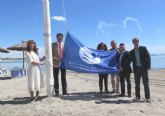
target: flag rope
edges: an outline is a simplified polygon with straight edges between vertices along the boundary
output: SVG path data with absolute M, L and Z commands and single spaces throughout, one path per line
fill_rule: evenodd
M 66 32 L 69 32 L 67 21 L 66 15 L 66 11 L 65 7 L 64 0 L 60 0 L 62 1 L 63 13 L 64 16 L 66 20 L 65 19 L 65 24 Z

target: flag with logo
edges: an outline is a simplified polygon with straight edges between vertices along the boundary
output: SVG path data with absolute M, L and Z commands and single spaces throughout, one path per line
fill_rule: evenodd
M 79 40 L 69 33 L 67 33 L 65 42 L 64 44 L 63 55 L 61 63 L 61 68 L 66 68 L 66 69 L 82 73 L 87 73 L 104 74 L 113 74 L 118 73 L 119 69 L 118 71 L 117 64 L 116 51 L 110 51 L 98 50 L 86 47 L 86 46 L 79 41 Z

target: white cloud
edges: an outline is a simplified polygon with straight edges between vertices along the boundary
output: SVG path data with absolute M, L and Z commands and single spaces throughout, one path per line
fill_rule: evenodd
M 120 30 L 118 29 L 123 30 L 123 27 L 120 26 L 116 24 L 112 23 L 107 23 L 104 21 L 99 21 L 97 24 L 97 33 L 100 32 L 101 32 L 102 35 L 109 37 L 112 35 L 111 31 L 114 32 L 114 29 Z
M 99 21 L 97 24 L 97 29 L 102 32 L 103 36 L 104 35 L 110 35 L 110 32 L 109 31 L 115 29 L 122 30 L 123 32 L 124 34 L 124 32 L 128 27 L 129 24 L 127 23 L 130 21 L 136 22 L 135 23 L 138 28 L 138 30 L 137 34 L 134 35 L 139 36 L 140 36 L 142 32 L 143 29 L 139 22 L 139 20 L 131 17 L 127 17 L 122 21 L 122 25 L 111 23 L 107 23 L 104 21 Z M 109 30 L 108 33 L 106 34 L 107 30 Z
M 62 16 L 53 16 L 52 19 L 59 21 L 66 21 L 66 18 Z
M 143 30 L 141 24 L 140 26 L 139 20 L 131 17 L 126 17 L 124 21 L 123 19 L 123 27 L 124 31 L 127 27 L 128 20 L 129 21 L 137 22 L 136 23 L 139 29 L 139 31 L 142 31 Z
M 98 29 L 102 29 L 106 27 L 106 28 L 110 28 L 110 29 L 114 28 L 118 28 L 118 25 L 116 24 L 111 23 L 109 24 L 104 21 L 100 21 L 99 23 L 98 21 L 97 27 Z

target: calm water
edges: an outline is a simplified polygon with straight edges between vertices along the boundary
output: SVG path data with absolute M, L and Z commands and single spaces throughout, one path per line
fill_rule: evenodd
M 21 61 L 1 61 L 0 63 L 0 67 L 4 67 L 8 69 L 11 69 L 15 67 L 22 68 L 23 66 L 23 61 L 19 60 Z M 27 62 L 25 60 L 24 65 L 25 63 L 25 68 L 27 68 Z
M 151 66 L 152 64 L 152 69 L 161 68 L 165 68 L 165 56 L 151 56 L 152 63 Z M 0 67 L 6 67 L 7 69 L 11 69 L 15 67 L 17 67 L 22 68 L 23 66 L 23 62 L 21 61 L 4 61 L 0 62 Z M 25 68 L 27 68 L 27 64 L 25 60 Z
M 152 65 L 151 63 L 152 70 L 153 69 L 158 68 L 165 68 L 165 55 L 163 56 L 151 56 Z

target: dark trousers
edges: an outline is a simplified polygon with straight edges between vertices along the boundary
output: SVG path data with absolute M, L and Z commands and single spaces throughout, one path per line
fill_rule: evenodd
M 130 77 L 130 73 L 127 73 L 123 71 L 122 70 L 119 74 L 120 78 L 121 90 L 121 95 L 125 95 L 125 79 L 127 83 L 127 91 L 128 95 L 131 95 L 131 84 Z
M 103 79 L 104 81 L 105 91 L 108 91 L 108 75 L 106 74 L 99 74 L 99 82 L 100 92 L 102 92 L 103 88 Z
M 134 71 L 135 83 L 135 87 L 136 97 L 140 97 L 140 86 L 141 76 L 142 78 L 143 83 L 144 87 L 145 97 L 146 99 L 149 98 L 150 98 L 150 92 L 149 85 L 148 80 L 149 82 L 148 77 L 148 70 L 142 67 L 136 67 L 138 68 Z
M 67 93 L 67 88 L 66 75 L 66 69 L 60 68 L 56 67 L 58 68 L 53 68 L 54 79 L 54 83 L 55 93 L 58 94 L 59 92 L 59 79 L 58 74 L 59 76 L 59 69 L 61 72 L 61 81 L 63 94 Z

